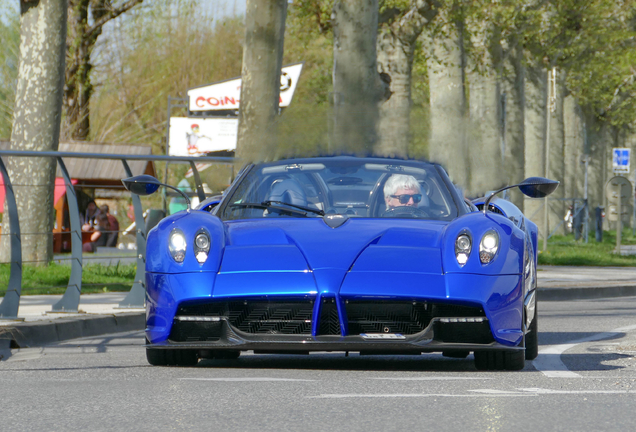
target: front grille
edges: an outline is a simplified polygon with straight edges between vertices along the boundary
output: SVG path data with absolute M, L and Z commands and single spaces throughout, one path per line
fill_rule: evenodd
M 463 343 L 486 344 L 490 343 L 494 341 L 488 321 L 486 321 L 479 323 L 447 323 L 437 322 L 434 331 L 435 336 L 434 339 L 446 343 Z
M 414 334 L 423 331 L 435 317 L 481 317 L 485 316 L 481 308 L 438 303 L 432 303 L 413 301 L 347 301 L 345 306 L 348 319 L 348 327 L 350 336 L 365 333 L 400 333 L 406 335 Z
M 175 320 L 172 327 L 170 335 L 168 339 L 174 342 L 187 342 L 210 341 L 219 341 L 221 336 L 223 323 L 222 321 L 212 322 L 187 322 Z
M 323 302 L 320 306 L 320 313 L 319 326 L 317 334 L 320 335 L 341 335 L 340 324 L 337 307 L 335 303 L 335 299 L 323 299 Z
M 289 301 L 284 302 L 270 301 L 249 301 L 215 302 L 192 305 L 180 305 L 177 311 L 177 316 L 214 316 L 225 317 L 233 327 L 246 333 L 259 334 L 277 334 L 298 335 L 311 334 L 313 307 L 313 302 L 309 300 Z

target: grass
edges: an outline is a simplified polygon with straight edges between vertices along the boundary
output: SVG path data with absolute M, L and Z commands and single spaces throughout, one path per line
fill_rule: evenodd
M 561 236 L 552 236 L 548 242 L 548 247 L 546 252 L 542 252 L 542 241 L 539 242 L 539 248 L 538 263 L 544 265 L 592 266 L 636 266 L 636 255 L 628 256 L 624 256 L 614 253 L 616 242 L 616 231 L 605 231 L 603 235 L 603 242 L 599 243 L 595 241 L 595 236 L 592 231 L 589 236 L 589 241 L 586 245 L 582 240 L 576 242 L 573 235 Z M 621 245 L 636 245 L 636 238 L 632 234 L 632 230 L 625 229 L 621 241 Z
M 96 264 L 90 264 L 83 267 L 82 276 L 82 293 L 98 293 L 118 291 L 129 291 L 132 286 L 136 272 L 136 264 L 107 266 Z M 22 295 L 48 294 L 63 294 L 66 290 L 71 271 L 71 265 L 51 263 L 48 267 L 42 266 L 38 267 L 27 265 L 23 267 L 22 282 Z M 0 264 L 0 296 L 5 296 L 10 274 L 10 264 Z

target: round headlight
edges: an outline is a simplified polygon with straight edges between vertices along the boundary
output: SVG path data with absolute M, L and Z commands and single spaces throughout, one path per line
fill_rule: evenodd
M 184 234 L 178 230 L 174 230 L 170 236 L 169 241 L 169 250 L 172 257 L 176 262 L 181 263 L 185 260 L 186 240 Z
M 460 267 L 466 264 L 472 248 L 472 241 L 466 230 L 458 235 L 455 244 L 455 253 L 457 261 Z
M 207 235 L 203 233 L 199 233 L 195 238 L 195 242 L 196 246 L 200 249 L 208 249 L 210 244 L 209 239 Z
M 499 236 L 496 231 L 492 230 L 488 230 L 484 235 L 480 243 L 480 250 L 479 254 L 481 263 L 486 264 L 490 263 L 494 258 L 498 250 L 499 246 Z
M 205 230 L 201 229 L 195 234 L 194 247 L 194 251 L 195 257 L 199 264 L 203 264 L 207 259 L 210 248 L 211 242 L 210 238 L 208 234 Z

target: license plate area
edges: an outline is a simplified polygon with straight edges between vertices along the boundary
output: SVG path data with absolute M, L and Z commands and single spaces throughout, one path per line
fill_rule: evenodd
M 398 333 L 363 333 L 359 335 L 366 340 L 403 340 L 407 337 Z

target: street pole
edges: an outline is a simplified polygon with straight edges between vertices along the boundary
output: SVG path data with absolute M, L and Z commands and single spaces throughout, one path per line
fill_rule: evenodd
M 584 173 L 585 171 L 584 180 L 584 201 L 585 211 L 584 215 L 585 243 L 588 243 L 589 227 L 589 218 L 588 195 L 588 171 L 589 159 L 590 159 L 589 155 L 584 155 L 584 167 L 585 165 Z
M 618 219 L 617 218 L 616 241 L 616 253 L 620 254 L 621 243 L 622 221 L 622 214 L 621 216 L 622 210 L 622 188 L 623 184 L 619 182 L 618 187 L 618 198 L 617 213 Z

